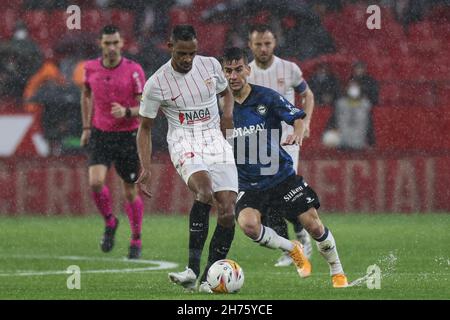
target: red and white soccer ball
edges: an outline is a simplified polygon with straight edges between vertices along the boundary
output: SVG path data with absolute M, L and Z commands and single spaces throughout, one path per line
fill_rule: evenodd
M 207 275 L 207 281 L 212 291 L 216 293 L 235 293 L 239 291 L 242 287 L 244 282 L 244 274 L 243 270 L 235 261 L 228 259 L 223 259 L 215 262 L 209 269 Z

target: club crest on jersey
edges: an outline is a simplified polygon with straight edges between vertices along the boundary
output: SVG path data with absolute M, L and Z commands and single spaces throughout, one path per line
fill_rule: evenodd
M 278 78 L 277 81 L 278 86 L 283 87 L 285 84 L 285 79 L 283 78 Z
M 201 110 L 188 111 L 179 113 L 179 118 L 180 124 L 185 124 L 189 125 L 194 124 L 199 122 L 203 122 L 207 121 L 211 118 L 209 109 L 199 109 Z
M 264 116 L 267 112 L 268 109 L 267 106 L 261 104 L 259 105 L 258 105 L 256 109 L 259 114 Z
M 207 78 L 209 79 L 204 80 L 205 84 L 208 88 L 212 90 L 213 88 L 214 90 L 214 86 L 213 79 L 211 78 Z

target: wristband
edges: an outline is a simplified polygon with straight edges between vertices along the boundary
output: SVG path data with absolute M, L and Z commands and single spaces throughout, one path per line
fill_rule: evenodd
M 127 118 L 131 118 L 132 114 L 131 109 L 129 108 L 127 108 L 125 113 L 125 117 Z

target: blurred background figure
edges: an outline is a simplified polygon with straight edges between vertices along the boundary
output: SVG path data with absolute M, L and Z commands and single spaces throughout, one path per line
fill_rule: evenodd
M 374 145 L 375 141 L 373 131 L 372 114 L 372 105 L 370 101 L 362 95 L 362 88 L 359 81 L 351 80 L 346 87 L 345 95 L 338 99 L 335 105 L 334 111 L 327 130 L 323 136 L 323 142 L 326 146 L 349 150 L 363 150 Z
M 311 77 L 308 82 L 310 89 L 314 92 L 315 100 L 316 105 L 333 105 L 338 97 L 340 96 L 340 83 L 338 79 L 332 72 L 329 67 L 328 63 L 320 63 Z
M 12 38 L 10 40 L 0 44 L 0 57 L 1 61 L 0 66 L 0 82 L 2 84 L 0 91 L 9 96 L 20 100 L 26 83 L 30 76 L 38 70 L 42 62 L 42 54 L 35 42 L 30 38 L 28 30 L 26 26 L 22 21 L 17 21 Z
M 79 137 L 81 133 L 80 92 L 80 87 L 82 75 L 80 73 L 83 64 L 72 55 L 64 56 L 58 61 L 46 61 L 36 73 L 31 77 L 27 83 L 24 94 L 24 99 L 26 103 L 37 104 L 42 110 L 41 121 L 44 137 L 49 143 L 51 155 L 56 156 L 67 154 L 77 153 L 81 151 L 79 144 Z
M 370 100 L 370 101 L 373 106 L 378 105 L 379 95 L 379 90 L 378 81 L 371 76 L 367 72 L 367 66 L 365 62 L 361 61 L 357 61 L 357 62 L 353 64 L 350 80 L 354 80 L 360 83 L 362 96 L 363 96 Z

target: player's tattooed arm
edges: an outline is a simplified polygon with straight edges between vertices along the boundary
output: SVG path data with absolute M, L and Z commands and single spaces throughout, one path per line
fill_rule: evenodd
M 221 120 L 221 129 L 223 134 L 226 139 L 226 133 L 227 129 L 233 129 L 234 125 L 233 124 L 233 117 L 234 99 L 231 91 L 228 86 L 226 89 L 219 94 L 223 99 L 223 114 Z
M 153 126 L 154 119 L 144 117 L 140 116 L 140 124 L 137 135 L 137 143 L 138 153 L 141 165 L 141 173 L 136 183 L 139 184 L 142 191 L 146 196 L 151 197 L 152 195 L 150 190 L 151 184 L 151 157 L 152 149 L 151 130 Z
M 81 95 L 81 109 L 83 129 L 82 134 L 80 141 L 80 144 L 82 147 L 88 144 L 91 132 L 92 107 L 92 94 L 91 90 L 87 85 L 83 85 Z

